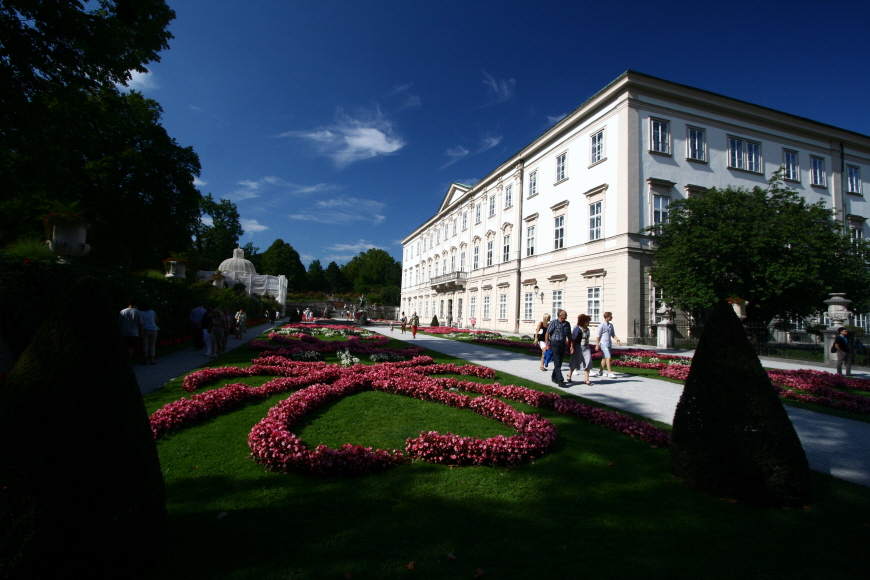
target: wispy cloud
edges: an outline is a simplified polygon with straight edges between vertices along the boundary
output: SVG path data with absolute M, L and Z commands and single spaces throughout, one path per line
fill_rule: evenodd
M 498 145 L 502 140 L 502 135 L 485 135 L 481 140 L 480 147 L 477 151 L 478 154 L 489 150 Z
M 286 216 L 295 220 L 344 225 L 360 221 L 366 221 L 376 225 L 382 223 L 386 218 L 382 213 L 385 206 L 383 203 L 373 200 L 358 199 L 353 197 L 343 196 L 336 198 L 318 201 L 313 205 L 296 213 Z
M 275 176 L 267 176 L 254 180 L 244 180 L 237 182 L 238 187 L 228 194 L 228 198 L 235 202 L 260 197 L 266 193 L 274 193 L 292 195 L 306 195 L 314 193 L 319 193 L 341 189 L 336 185 L 322 183 L 307 185 L 292 183 Z
M 548 126 L 553 126 L 567 116 L 567 114 L 561 114 L 563 115 L 553 116 L 548 116 L 547 118 Z
M 255 219 L 245 219 L 240 219 L 240 223 L 246 234 L 251 234 L 260 232 L 265 231 L 269 229 L 269 227 L 261 224 Z
M 209 183 L 197 177 L 194 177 L 193 183 L 197 188 L 206 186 Z
M 481 138 L 473 154 L 466 147 L 459 145 L 449 148 L 445 153 L 449 159 L 441 168 L 445 168 L 470 155 L 477 155 L 485 152 L 495 147 L 500 144 L 503 138 L 501 135 L 493 135 L 487 134 Z
M 402 100 L 397 104 L 396 111 L 400 111 L 421 106 L 422 102 L 419 96 L 410 92 L 413 83 L 407 83 L 409 84 L 401 85 L 396 87 L 386 95 L 387 99 L 395 97 Z
M 513 97 L 516 83 L 515 79 L 497 79 L 484 71 L 484 83 L 488 89 L 488 91 L 491 96 L 491 100 L 487 105 L 497 104 L 507 101 Z
M 377 246 L 361 238 L 356 244 L 337 244 L 325 247 L 325 249 L 335 252 L 350 252 L 354 254 L 367 251 L 369 249 L 376 248 Z
M 127 88 L 139 91 L 159 89 L 159 87 L 153 75 L 149 72 L 143 73 L 134 70 L 130 71 L 131 79 L 126 84 Z
M 449 160 L 442 168 L 449 166 L 456 162 L 465 157 L 469 154 L 469 150 L 459 144 L 458 146 L 447 149 L 446 154 L 448 156 Z
M 295 137 L 304 139 L 312 143 L 320 154 L 330 157 L 339 169 L 355 162 L 379 156 L 394 154 L 406 144 L 395 132 L 393 123 L 382 114 L 378 108 L 373 112 L 361 114 L 357 119 L 339 110 L 334 124 L 308 131 L 292 131 L 283 133 L 278 137 Z

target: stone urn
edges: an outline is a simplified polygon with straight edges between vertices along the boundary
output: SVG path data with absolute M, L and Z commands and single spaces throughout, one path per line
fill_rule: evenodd
M 174 260 L 170 259 L 165 262 L 167 273 L 165 274 L 165 278 L 172 279 L 184 279 L 186 274 L 186 262 L 179 260 Z
M 219 273 L 214 273 L 210 278 L 214 286 L 218 288 L 223 288 L 225 281 L 225 276 Z
M 65 220 L 63 221 L 55 221 L 50 224 L 51 234 L 51 239 L 46 241 L 47 247 L 55 254 L 59 257 L 58 262 L 67 264 L 71 263 L 70 259 L 87 255 L 91 248 L 85 241 L 88 224 L 82 221 L 73 221 Z

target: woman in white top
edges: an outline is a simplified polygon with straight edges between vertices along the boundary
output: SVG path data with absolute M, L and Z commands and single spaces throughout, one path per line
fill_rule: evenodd
M 589 379 L 592 366 L 592 355 L 589 341 L 590 337 L 590 329 L 587 327 L 592 318 L 585 314 L 578 315 L 577 324 L 573 330 L 572 335 L 572 341 L 574 344 L 574 350 L 570 359 L 567 380 L 571 381 L 573 372 L 580 369 L 584 370 L 584 382 L 587 386 L 592 384 Z

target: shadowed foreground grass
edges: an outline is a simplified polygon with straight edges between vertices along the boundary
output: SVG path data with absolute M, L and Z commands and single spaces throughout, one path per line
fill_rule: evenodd
M 543 459 L 515 468 L 452 468 L 418 462 L 362 478 L 330 479 L 268 473 L 248 458 L 247 433 L 287 392 L 170 436 L 158 444 L 167 486 L 170 532 L 153 578 L 397 579 L 544 578 L 753 578 L 761 579 L 824 578 L 865 578 L 866 539 L 870 530 L 870 489 L 814 473 L 816 503 L 802 510 L 764 510 L 704 496 L 687 490 L 670 476 L 667 451 L 577 420 L 517 404 L 521 410 L 539 412 L 557 425 L 559 436 L 555 449 Z M 384 447 L 402 447 L 405 438 L 433 429 L 483 437 L 510 432 L 503 425 L 470 412 L 384 393 L 366 392 L 340 400 L 312 415 L 300 434 L 309 445 L 355 443 Z M 150 412 L 184 394 L 175 381 L 145 398 Z M 223 358 L 223 364 L 250 358 L 250 352 L 240 348 Z M 497 382 L 547 389 L 501 373 Z M 454 362 L 452 358 L 429 352 L 438 362 Z M 267 379 L 250 379 L 247 384 L 260 384 Z

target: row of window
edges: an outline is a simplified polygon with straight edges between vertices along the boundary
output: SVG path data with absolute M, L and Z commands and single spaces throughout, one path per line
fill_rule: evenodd
M 736 136 L 727 136 L 727 163 L 729 168 L 738 169 L 763 174 L 762 151 L 762 143 Z M 650 122 L 650 137 L 649 150 L 654 153 L 668 155 L 672 155 L 672 146 L 670 121 L 652 118 Z M 688 126 L 687 130 L 686 143 L 686 158 L 691 161 L 708 162 L 706 131 L 702 128 Z M 783 176 L 786 180 L 800 182 L 799 151 L 784 148 L 782 160 Z M 810 175 L 811 185 L 819 187 L 827 187 L 826 160 L 821 157 L 810 155 Z M 846 181 L 847 193 L 862 194 L 860 167 L 847 165 L 847 177 Z
M 445 311 L 445 299 L 440 299 L 440 309 L 435 310 L 439 300 L 433 299 L 414 300 L 412 304 L 413 311 L 419 312 L 425 318 L 437 315 L 443 318 L 447 315 L 452 318 L 454 314 L 452 310 L 452 300 L 446 300 L 447 311 Z M 590 316 L 593 322 L 599 322 L 601 311 L 601 286 L 586 288 L 587 296 L 586 313 Z M 534 292 L 523 292 L 523 319 L 529 321 L 535 319 L 534 306 Z M 553 290 L 551 297 L 551 317 L 556 320 L 559 310 L 563 309 L 563 290 Z M 497 318 L 503 320 L 508 318 L 508 294 L 503 292 L 498 294 L 498 307 Z M 481 316 L 484 321 L 492 318 L 490 295 L 483 295 L 481 306 Z M 469 303 L 469 318 L 477 318 L 477 296 L 471 296 Z M 459 297 L 455 314 L 458 319 L 462 319 L 463 305 L 463 299 Z

